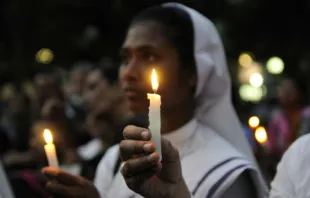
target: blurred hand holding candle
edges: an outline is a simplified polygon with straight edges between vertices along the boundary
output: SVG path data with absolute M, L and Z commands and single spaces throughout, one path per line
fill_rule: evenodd
M 149 112 L 149 128 L 152 134 L 152 140 L 154 143 L 156 147 L 156 151 L 160 155 L 160 161 L 162 157 L 161 152 L 161 113 L 160 109 L 161 105 L 161 97 L 158 93 L 157 95 L 156 93 L 158 89 L 159 85 L 156 72 L 153 68 L 151 79 L 152 77 L 152 86 L 154 93 L 152 94 L 148 93 L 147 96 L 150 101 Z
M 56 151 L 55 145 L 53 143 L 53 137 L 51 131 L 49 129 L 45 129 L 43 133 L 45 141 L 46 141 L 46 145 L 44 145 L 44 149 L 47 157 L 48 163 L 49 166 L 52 167 L 58 168 L 59 166 Z

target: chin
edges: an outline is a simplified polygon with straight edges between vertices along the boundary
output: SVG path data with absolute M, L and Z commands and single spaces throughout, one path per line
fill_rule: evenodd
M 130 102 L 128 104 L 130 112 L 132 112 L 134 114 L 148 114 L 148 106 L 144 104 L 137 102 L 128 101 Z

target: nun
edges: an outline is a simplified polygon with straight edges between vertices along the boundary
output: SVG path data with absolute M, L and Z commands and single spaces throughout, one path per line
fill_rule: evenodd
M 196 11 L 178 3 L 169 3 L 159 6 L 155 6 L 143 11 L 134 18 L 131 23 L 121 50 L 122 63 L 119 71 L 120 82 L 124 90 L 131 111 L 136 114 L 147 115 L 149 104 L 146 95 L 152 92 L 149 78 L 151 71 L 154 67 L 159 75 L 160 86 L 157 93 L 162 97 L 161 112 L 162 158 L 161 160 L 151 139 L 151 132 L 147 129 L 134 126 L 127 126 L 123 133 L 125 139 L 120 144 L 110 148 L 99 164 L 96 172 L 95 183 L 96 188 L 101 198 L 112 198 L 167 197 L 171 198 L 178 197 L 211 198 L 216 197 L 257 198 L 268 197 L 267 189 L 252 153 L 245 137 L 240 123 L 231 102 L 231 91 L 230 79 L 223 46 L 220 38 L 212 22 Z M 120 171 L 113 175 L 113 171 L 120 156 L 122 160 Z M 45 174 L 57 179 L 57 175 L 65 175 L 61 172 L 53 175 L 51 170 L 45 170 Z M 49 190 L 53 192 L 55 185 L 49 183 Z

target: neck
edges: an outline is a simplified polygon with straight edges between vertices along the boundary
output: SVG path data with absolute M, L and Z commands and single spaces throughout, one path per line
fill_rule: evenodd
M 186 103 L 191 105 L 186 105 L 182 104 L 170 109 L 171 108 L 164 110 L 166 109 L 162 108 L 161 115 L 161 133 L 164 134 L 170 133 L 170 132 L 175 130 L 181 127 L 187 123 L 193 118 L 194 114 L 194 104 L 192 103 Z
M 114 106 L 113 111 L 112 109 L 113 114 L 113 118 L 116 125 L 121 126 L 122 126 L 124 122 L 125 122 L 130 118 L 131 114 L 129 112 L 127 104 L 124 99 L 120 99 L 118 103 L 115 105 Z

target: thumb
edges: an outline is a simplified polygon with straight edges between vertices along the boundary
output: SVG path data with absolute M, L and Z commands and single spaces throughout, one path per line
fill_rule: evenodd
M 164 138 L 161 138 L 162 154 L 162 169 L 160 173 L 159 172 L 159 177 L 173 183 L 178 182 L 181 178 L 182 180 L 182 174 L 181 163 L 179 153 L 176 147 L 172 145 L 172 143 L 168 140 Z

